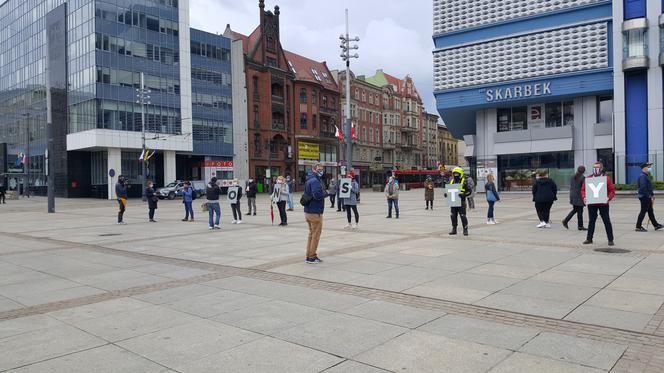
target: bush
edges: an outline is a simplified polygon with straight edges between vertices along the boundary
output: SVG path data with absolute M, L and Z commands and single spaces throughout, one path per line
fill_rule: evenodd
M 619 191 L 622 191 L 637 190 L 637 188 L 636 183 L 632 184 L 615 184 L 615 189 Z M 654 181 L 653 184 L 653 188 L 656 190 L 664 190 L 664 181 Z

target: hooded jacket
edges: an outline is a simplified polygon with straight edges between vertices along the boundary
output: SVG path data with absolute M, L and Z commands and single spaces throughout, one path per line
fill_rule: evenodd
M 545 178 L 541 178 L 536 180 L 534 184 L 532 189 L 533 199 L 534 202 L 539 203 L 553 202 L 553 201 L 557 200 L 557 186 L 554 181 L 547 177 Z
M 324 200 L 327 195 L 324 189 L 323 184 L 320 178 L 314 172 L 309 172 L 307 176 L 307 180 L 305 184 L 304 194 L 305 193 L 313 197 L 308 206 L 304 206 L 304 212 L 311 214 L 323 214 L 324 212 L 325 201 Z

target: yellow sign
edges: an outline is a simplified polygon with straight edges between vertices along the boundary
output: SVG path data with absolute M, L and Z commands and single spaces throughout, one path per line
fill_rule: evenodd
M 319 160 L 320 154 L 319 144 L 315 143 L 299 141 L 298 144 L 298 158 L 301 159 Z

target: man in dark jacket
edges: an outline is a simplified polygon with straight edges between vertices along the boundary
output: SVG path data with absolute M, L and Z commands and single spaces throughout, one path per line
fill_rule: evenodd
M 569 229 L 568 224 L 575 214 L 577 216 L 578 231 L 585 231 L 588 229 L 583 226 L 583 213 L 585 204 L 582 197 L 581 192 L 582 187 L 585 182 L 585 166 L 580 165 L 577 169 L 577 172 L 571 177 L 570 184 L 570 194 L 569 192 L 570 203 L 573 208 L 565 218 L 563 219 L 562 224 L 566 229 Z
M 216 177 L 212 177 L 209 183 L 206 188 L 206 196 L 209 214 L 209 230 L 216 229 L 220 229 L 220 221 L 221 211 L 219 203 L 219 197 L 222 192 L 221 188 L 218 186 Z M 214 218 L 216 213 L 216 219 Z
M 5 178 L 1 176 L 0 177 L 0 203 L 4 204 L 6 203 L 5 198 L 6 200 L 6 190 L 7 190 Z
M 154 184 L 152 181 L 148 181 L 147 186 L 145 190 L 145 194 L 148 205 L 148 212 L 149 222 L 157 222 L 154 219 L 155 210 L 158 208 L 158 198 L 155 191 Z
M 607 235 L 609 246 L 614 246 L 614 238 L 612 225 L 609 213 L 609 203 L 615 196 L 615 188 L 610 176 L 606 174 L 603 168 L 603 163 L 598 161 L 593 166 L 593 174 L 587 178 L 606 176 L 607 180 L 607 195 L 608 199 L 607 203 L 599 204 L 589 204 L 588 206 L 589 222 L 587 235 L 587 239 L 582 244 L 593 244 L 593 239 L 596 221 L 599 213 L 604 224 Z M 582 197 L 586 203 L 586 183 L 584 183 L 582 187 Z
M 128 185 L 126 178 L 122 175 L 120 175 L 117 182 L 115 186 L 115 190 L 116 198 L 118 202 L 119 206 L 119 210 L 118 215 L 117 224 L 123 225 L 126 224 L 123 220 L 123 215 L 126 210 L 127 202 L 127 191 Z
M 463 168 L 457 167 L 452 170 L 453 179 L 450 182 L 450 184 L 461 184 L 461 189 L 459 195 L 461 199 L 461 207 L 451 207 L 451 215 L 452 229 L 449 233 L 449 235 L 456 235 L 459 217 L 461 218 L 464 236 L 468 236 L 468 222 L 466 214 L 466 198 L 473 192 L 464 176 Z M 447 194 L 444 195 L 447 199 Z
M 248 202 L 247 201 L 248 207 L 248 213 L 245 215 L 251 215 L 253 209 L 253 215 L 256 216 L 256 204 L 257 186 L 256 181 L 250 178 L 246 187 L 246 195 Z
M 532 188 L 533 199 L 540 222 L 537 226 L 537 228 L 551 228 L 550 219 L 550 212 L 554 202 L 557 200 L 557 185 L 553 180 L 549 178 L 548 172 L 544 171 L 538 173 L 538 176 Z
M 655 216 L 653 207 L 654 203 L 654 190 L 649 176 L 652 165 L 651 163 L 641 164 L 642 173 L 637 180 L 638 192 L 638 196 L 641 208 L 636 223 L 636 232 L 648 232 L 642 225 L 646 213 L 655 230 L 661 230 L 664 226 L 658 223 Z
M 317 255 L 317 249 L 322 230 L 325 201 L 327 194 L 324 188 L 322 180 L 324 169 L 320 163 L 317 163 L 308 175 L 304 191 L 306 195 L 311 196 L 311 200 L 307 206 L 304 206 L 305 219 L 307 222 L 309 229 L 306 258 L 306 263 L 313 264 L 322 262 Z

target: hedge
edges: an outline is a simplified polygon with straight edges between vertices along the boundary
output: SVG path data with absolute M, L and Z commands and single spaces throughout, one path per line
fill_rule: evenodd
M 633 184 L 615 184 L 615 189 L 624 191 L 625 190 L 637 190 L 637 187 L 635 183 Z M 660 181 L 654 181 L 653 184 L 653 188 L 656 190 L 664 190 L 664 182 Z

